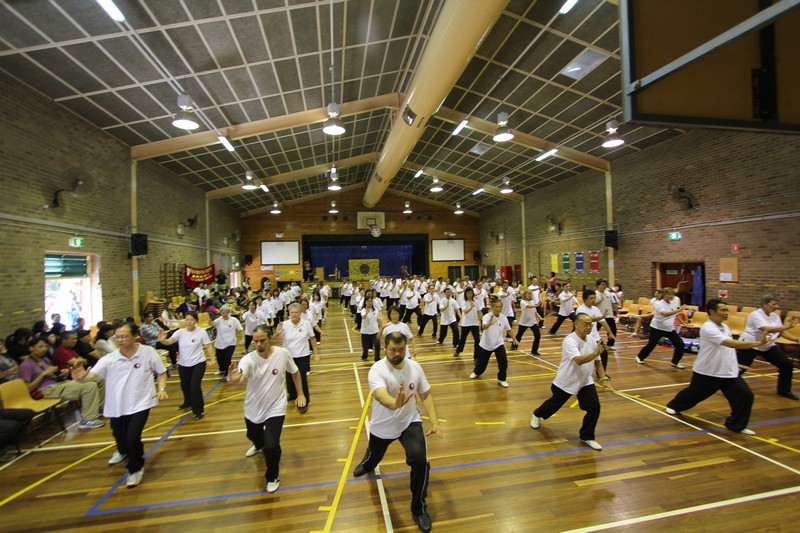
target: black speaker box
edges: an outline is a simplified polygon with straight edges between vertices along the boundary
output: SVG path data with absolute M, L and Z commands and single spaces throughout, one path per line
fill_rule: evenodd
M 479 250 L 475 250 L 474 252 L 473 250 L 473 260 L 478 261 L 481 259 L 481 253 Z
M 130 255 L 135 256 L 146 255 L 148 252 L 148 238 L 147 234 L 136 233 L 131 235 L 130 250 Z
M 253 261 L 253 255 L 248 254 L 244 256 L 244 260 L 246 265 L 252 265 Z
M 618 230 L 606 230 L 604 236 L 604 244 L 607 248 L 611 248 L 618 249 Z

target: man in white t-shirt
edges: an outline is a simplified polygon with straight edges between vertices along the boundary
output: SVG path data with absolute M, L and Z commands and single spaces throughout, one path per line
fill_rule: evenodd
M 599 343 L 601 339 L 600 333 L 597 327 L 602 327 L 606 329 L 608 335 L 609 341 L 613 341 L 615 337 L 607 324 L 604 320 L 605 316 L 596 305 L 596 292 L 591 290 L 584 290 L 582 295 L 584 303 L 576 309 L 576 314 L 583 313 L 591 317 L 592 321 L 598 325 L 589 334 L 590 338 Z M 600 357 L 604 371 L 607 370 L 608 360 L 608 351 L 604 348 Z M 606 373 L 605 379 L 610 381 L 610 376 Z
M 243 377 L 247 379 L 247 385 L 244 407 L 247 437 L 253 444 L 244 455 L 250 457 L 256 455 L 259 450 L 263 451 L 266 463 L 266 491 L 270 493 L 277 491 L 280 485 L 279 466 L 281 455 L 280 437 L 287 409 L 287 400 L 285 387 L 286 373 L 291 374 L 297 393 L 296 405 L 300 408 L 307 406 L 298 369 L 289 351 L 285 348 L 270 345 L 269 329 L 264 325 L 258 325 L 253 332 L 253 340 L 256 350 L 245 355 L 238 363 L 232 362 L 229 368 L 229 384 L 236 385 Z
M 574 324 L 575 330 L 566 337 L 562 344 L 562 358 L 555 378 L 551 386 L 552 396 L 538 407 L 532 414 L 530 425 L 533 429 L 539 429 L 542 419 L 547 419 L 556 413 L 572 395 L 576 395 L 581 409 L 586 412 L 579 433 L 581 442 L 595 450 L 601 450 L 602 446 L 595 440 L 595 430 L 599 417 L 601 408 L 592 374 L 595 366 L 604 388 L 611 389 L 606 383 L 603 367 L 598 359 L 604 348 L 602 341 L 598 342 L 588 335 L 594 328 L 594 323 L 589 315 L 580 312 L 575 318 Z
M 475 367 L 469 379 L 477 379 L 486 369 L 492 353 L 494 353 L 497 360 L 498 368 L 497 379 L 500 386 L 508 389 L 507 374 L 507 355 L 503 339 L 510 333 L 511 328 L 506 317 L 502 313 L 502 302 L 498 299 L 493 299 L 491 306 L 491 312 L 483 316 L 481 324 L 482 335 L 479 343 L 476 348 Z
M 425 504 L 430 466 L 428 462 L 425 437 L 433 434 L 443 437 L 429 384 L 421 367 L 417 362 L 405 357 L 407 338 L 398 331 L 385 336 L 386 357 L 373 365 L 368 373 L 368 382 L 374 401 L 373 406 L 368 449 L 362 461 L 355 467 L 354 476 L 359 477 L 375 469 L 382 459 L 389 445 L 395 440 L 400 440 L 406 452 L 406 461 L 411 467 L 410 473 L 412 498 L 411 509 L 414 519 L 420 530 L 427 532 L 431 530 L 431 520 Z M 431 423 L 431 429 L 425 434 L 418 406 L 421 404 Z
M 798 342 L 798 338 L 786 332 L 797 324 L 797 318 L 793 317 L 787 321 L 786 325 L 782 324 L 781 319 L 777 312 L 781 308 L 778 300 L 773 294 L 765 294 L 761 300 L 761 308 L 751 312 L 748 316 L 745 329 L 738 340 L 745 341 L 757 341 L 763 338 L 768 338 L 763 345 L 747 349 L 737 349 L 737 357 L 739 364 L 749 367 L 757 355 L 778 369 L 777 395 L 793 400 L 800 399 L 791 390 L 793 371 L 793 364 L 776 343 L 777 339 L 782 336 L 791 342 Z
M 572 320 L 574 325 L 575 318 L 575 314 L 574 310 L 577 304 L 577 299 L 571 289 L 571 283 L 565 283 L 562 291 L 557 297 L 560 303 L 557 320 L 549 330 L 549 335 L 555 335 L 562 323 L 568 318 Z
M 658 344 L 660 338 L 665 337 L 671 341 L 674 347 L 671 365 L 678 369 L 686 368 L 680 362 L 685 349 L 685 343 L 675 330 L 674 322 L 677 315 L 685 310 L 686 306 L 680 304 L 680 300 L 676 297 L 674 289 L 665 286 L 662 291 L 662 299 L 656 302 L 654 313 L 651 323 L 648 343 L 637 353 L 636 362 L 642 364 Z
M 755 436 L 755 432 L 747 428 L 754 399 L 753 393 L 740 375 L 735 349 L 746 349 L 762 346 L 769 340 L 766 335 L 755 341 L 733 340 L 730 330 L 724 322 L 728 317 L 728 309 L 725 303 L 717 299 L 712 299 L 707 302 L 708 319 L 700 329 L 698 354 L 693 366 L 692 378 L 688 387 L 680 392 L 667 404 L 666 412 L 671 415 L 676 415 L 693 407 L 721 390 L 731 406 L 731 415 L 725 420 L 725 427 L 732 431 Z
M 599 278 L 596 282 L 596 306 L 601 312 L 608 327 L 606 328 L 609 332 L 607 347 L 613 350 L 615 343 L 615 338 L 617 331 L 617 327 L 615 319 L 615 310 L 614 296 L 608 286 L 608 281 Z M 598 322 L 597 327 L 598 331 L 602 326 Z
M 142 482 L 144 468 L 144 449 L 141 436 L 149 415 L 150 408 L 157 406 L 159 400 L 167 400 L 168 396 L 166 391 L 167 379 L 166 369 L 160 357 L 154 348 L 137 343 L 138 327 L 132 323 L 125 323 L 115 330 L 115 339 L 118 349 L 101 358 L 94 367 L 87 370 L 80 368 L 73 369 L 72 378 L 79 382 L 105 379 L 105 399 L 103 411 L 104 417 L 109 418 L 117 449 L 107 464 L 114 465 L 128 457 L 127 470 L 128 468 L 127 488 L 133 488 Z M 153 380 L 153 374 L 157 374 L 158 392 L 156 392 Z

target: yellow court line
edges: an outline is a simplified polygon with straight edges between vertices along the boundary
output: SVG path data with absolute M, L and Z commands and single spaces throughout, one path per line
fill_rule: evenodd
M 490 380 L 474 379 L 476 380 L 468 379 L 463 380 L 448 382 L 432 383 L 430 387 L 439 387 L 449 385 L 460 385 L 468 383 L 482 383 L 480 382 L 488 383 L 495 380 L 494 379 Z M 531 374 L 519 376 L 515 376 L 508 379 L 508 381 L 517 380 L 528 378 L 543 377 L 552 377 L 554 373 L 548 373 L 546 374 Z
M 473 423 L 476 425 L 504 425 L 507 423 L 503 421 L 493 422 L 479 422 L 477 421 Z
M 369 395 L 364 405 L 354 437 L 336 490 L 323 531 L 327 533 L 331 531 L 332 524 L 340 501 L 355 452 L 359 436 L 364 425 L 367 413 L 372 399 L 372 395 Z

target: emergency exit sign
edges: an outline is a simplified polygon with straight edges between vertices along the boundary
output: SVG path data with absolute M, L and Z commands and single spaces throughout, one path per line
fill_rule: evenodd
M 69 246 L 72 247 L 76 248 L 80 248 L 84 246 L 84 239 L 80 237 L 70 237 L 69 240 Z
M 682 236 L 680 232 L 672 232 L 668 233 L 668 239 L 672 241 L 676 241 L 681 239 Z

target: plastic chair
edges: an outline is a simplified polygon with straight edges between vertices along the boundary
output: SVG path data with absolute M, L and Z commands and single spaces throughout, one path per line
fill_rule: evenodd
M 741 307 L 740 311 L 738 312 L 748 314 L 752 312 L 757 310 L 757 308 L 755 307 Z
M 730 315 L 726 322 L 730 329 L 733 336 L 736 337 L 740 336 L 743 332 L 745 328 L 746 322 L 746 318 L 739 315 Z
M 5 383 L 0 384 L 0 399 L 4 408 L 11 409 L 31 409 L 36 415 L 53 413 L 61 426 L 62 430 L 66 429 L 56 408 L 63 401 L 60 399 L 41 399 L 37 400 L 31 397 L 27 384 L 21 379 L 16 379 Z M 42 445 L 34 428 L 32 425 L 34 437 L 38 445 Z
M 641 306 L 651 305 L 650 304 L 650 298 L 644 297 L 639 297 L 637 301 L 637 304 Z

